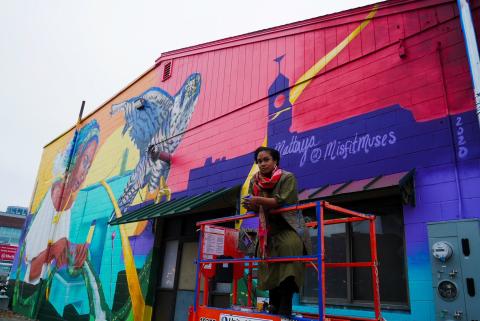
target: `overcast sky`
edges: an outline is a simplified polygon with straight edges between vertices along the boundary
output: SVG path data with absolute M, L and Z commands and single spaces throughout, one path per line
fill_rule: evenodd
M 75 124 L 82 100 L 86 101 L 85 115 L 92 111 L 153 65 L 162 52 L 336 12 L 373 3 L 378 1 L 358 0 L 323 1 L 317 0 L 256 0 L 229 1 L 197 0 L 155 1 L 137 0 L 125 1 L 115 0 L 0 0 L 0 140 L 0 212 L 10 205 L 29 206 L 41 156 L 43 146 Z

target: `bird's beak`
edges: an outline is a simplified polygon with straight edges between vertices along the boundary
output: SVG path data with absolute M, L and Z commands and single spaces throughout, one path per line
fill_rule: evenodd
M 112 116 L 119 112 L 124 111 L 125 109 L 125 103 L 118 103 L 120 104 L 116 104 L 112 105 L 110 115 Z

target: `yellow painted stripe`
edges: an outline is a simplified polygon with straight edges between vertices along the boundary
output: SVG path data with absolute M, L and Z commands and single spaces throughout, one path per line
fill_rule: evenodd
M 152 306 L 146 305 L 145 308 L 144 316 L 143 320 L 147 321 L 151 321 L 152 320 L 153 310 Z
M 363 29 L 369 24 L 377 12 L 378 8 L 377 6 L 374 6 L 373 10 L 369 13 L 363 22 L 354 30 L 342 41 L 325 56 L 319 60 L 303 75 L 297 80 L 294 86 L 291 91 L 290 96 L 290 103 L 293 105 L 304 90 L 318 73 L 334 58 L 354 39 L 358 36 Z
M 258 170 L 258 165 L 255 163 L 254 163 L 248 175 L 246 180 L 242 186 L 241 193 L 241 195 L 242 197 L 247 195 L 249 193 L 248 192 L 250 181 L 253 176 Z M 263 142 L 261 146 L 265 147 L 266 145 L 267 147 L 267 137 L 265 137 Z M 242 215 L 243 214 L 246 213 L 246 209 L 242 207 L 240 211 Z
M 134 320 L 139 321 L 143 320 L 145 308 L 145 302 L 142 294 L 137 272 L 134 261 L 133 254 L 128 237 L 125 225 L 120 223 L 119 227 L 121 236 L 122 249 L 124 257 L 124 261 L 126 270 L 127 282 L 132 304 L 133 310 Z M 101 183 L 107 192 L 114 207 L 116 218 L 121 218 L 122 214 L 114 195 L 110 187 L 103 179 Z
M 279 117 L 282 113 L 287 111 L 291 109 L 291 107 L 286 107 L 288 108 L 285 108 L 273 114 L 272 115 L 269 120 L 270 121 L 272 121 Z
M 253 176 L 258 170 L 258 165 L 254 162 L 246 179 L 241 189 L 241 197 L 248 195 L 248 192 L 250 181 Z M 240 207 L 240 214 L 244 214 L 246 213 L 246 209 L 241 206 Z M 240 220 L 236 222 L 236 226 L 235 226 L 237 229 L 240 228 L 242 221 Z M 265 137 L 263 142 L 261 146 L 267 146 L 267 137 Z
M 91 225 L 89 229 L 89 231 L 87 235 L 86 242 L 88 244 L 90 244 L 93 237 L 93 234 L 95 230 L 95 225 Z

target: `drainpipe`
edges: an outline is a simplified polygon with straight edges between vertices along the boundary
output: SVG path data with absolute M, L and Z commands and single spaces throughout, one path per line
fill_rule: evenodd
M 474 90 L 477 117 L 480 127 L 480 61 L 478 48 L 476 40 L 474 25 L 472 19 L 470 6 L 469 1 L 465 0 L 457 0 L 457 4 L 459 9 L 461 25 L 462 27 L 467 53 Z

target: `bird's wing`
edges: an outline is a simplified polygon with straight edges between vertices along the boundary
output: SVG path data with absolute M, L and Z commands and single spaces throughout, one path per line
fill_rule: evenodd
M 184 132 L 185 132 L 190 121 L 200 92 L 201 84 L 201 77 L 199 73 L 194 73 L 187 78 L 182 87 L 175 96 L 171 112 L 170 125 L 170 137 L 172 137 L 169 141 L 169 150 L 172 154 L 180 142 Z
M 125 125 L 122 134 L 128 133 L 134 143 L 142 154 L 146 151 L 153 136 L 157 134 L 161 127 L 169 123 L 171 111 L 174 101 L 173 97 L 163 90 L 155 87 L 148 90 L 142 94 L 118 104 L 113 104 L 111 111 L 111 115 L 121 112 L 124 112 Z M 137 108 L 139 100 L 141 102 L 142 108 Z

